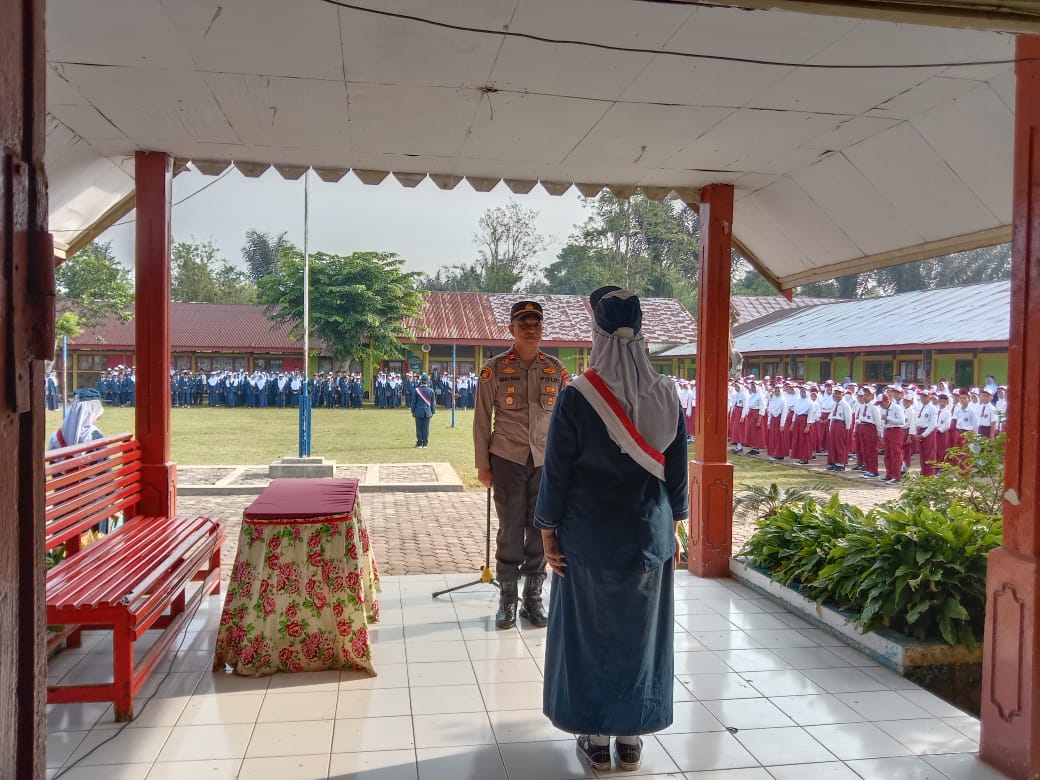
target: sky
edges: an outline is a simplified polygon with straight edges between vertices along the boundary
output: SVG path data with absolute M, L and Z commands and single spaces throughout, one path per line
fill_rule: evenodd
M 403 257 L 405 270 L 433 273 L 442 266 L 474 261 L 477 249 L 472 240 L 487 209 L 506 205 L 510 199 L 537 213 L 536 228 L 549 242 L 537 262 L 542 268 L 549 264 L 588 215 L 575 189 L 561 196 L 551 196 L 538 185 L 527 195 L 515 195 L 502 183 L 489 193 L 477 193 L 463 180 L 451 191 L 442 191 L 428 178 L 414 188 L 404 188 L 391 175 L 380 185 L 364 185 L 351 173 L 335 184 L 324 183 L 312 171 L 309 186 L 309 250 L 345 255 L 355 251 L 392 251 Z M 247 229 L 255 229 L 275 236 L 285 230 L 289 241 L 302 248 L 304 236 L 304 180 L 287 181 L 272 168 L 257 179 L 249 179 L 233 169 L 222 178 L 207 176 L 190 169 L 173 179 L 172 233 L 174 241 L 214 242 L 223 258 L 242 268 L 241 250 Z M 134 229 L 132 212 L 98 238 L 103 242 L 111 241 L 114 254 L 125 266 L 133 267 Z

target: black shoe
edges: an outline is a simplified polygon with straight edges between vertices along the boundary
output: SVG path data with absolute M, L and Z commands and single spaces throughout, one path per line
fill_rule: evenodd
M 865 467 L 862 465 L 858 465 L 853 468 L 853 470 L 858 471 L 863 471 Z
M 801 465 L 806 465 L 810 462 L 809 461 L 804 459 L 801 459 L 796 462 Z
M 620 768 L 625 771 L 633 771 L 638 769 L 640 765 L 643 742 L 639 737 L 638 743 L 634 745 L 621 742 L 615 739 L 615 753 Z
M 527 620 L 536 628 L 542 628 L 547 626 L 548 618 L 543 605 L 542 596 L 542 588 L 545 578 L 544 574 L 528 575 L 525 580 L 522 603 L 519 610 L 520 617 Z
M 772 456 L 771 455 L 770 460 L 779 462 L 784 460 L 784 457 L 778 456 Z
M 755 456 L 759 454 L 759 450 L 755 449 L 752 449 L 747 452 L 747 455 L 751 456 Z
M 593 769 L 600 771 L 609 771 L 611 767 L 610 752 L 610 745 L 599 746 L 592 743 L 590 735 L 579 735 L 576 740 L 578 753 L 584 758 Z
M 840 464 L 836 464 L 834 470 L 837 472 L 844 472 L 845 470 L 845 466 Z
M 500 630 L 514 629 L 516 621 L 518 593 L 517 580 L 501 582 L 500 604 L 495 619 L 496 628 Z

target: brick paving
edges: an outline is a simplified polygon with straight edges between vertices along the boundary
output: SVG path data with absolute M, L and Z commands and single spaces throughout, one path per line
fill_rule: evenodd
M 360 507 L 374 544 L 381 573 L 388 575 L 467 573 L 478 575 L 485 561 L 487 497 L 486 491 L 366 491 L 361 488 Z M 216 515 L 228 523 L 228 542 L 222 552 L 222 569 L 226 580 L 235 557 L 243 512 L 256 495 L 178 496 L 178 515 Z M 855 472 L 847 472 L 849 486 L 839 488 L 842 500 L 866 509 L 898 497 L 899 488 L 877 484 L 865 484 Z M 428 464 L 393 464 L 381 466 L 381 476 L 386 481 L 408 482 L 427 479 Z M 231 467 L 190 467 L 177 476 L 185 484 L 198 485 L 205 477 L 214 481 L 227 477 Z M 737 552 L 754 531 L 754 520 L 734 521 L 732 551 Z M 250 467 L 246 470 L 258 486 L 266 483 L 266 467 Z M 337 477 L 356 476 L 361 467 L 337 466 Z M 491 509 L 492 561 L 497 518 L 492 501 Z

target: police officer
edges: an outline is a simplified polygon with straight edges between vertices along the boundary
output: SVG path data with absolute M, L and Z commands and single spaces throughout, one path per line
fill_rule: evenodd
M 482 368 L 477 387 L 473 431 L 478 480 L 486 487 L 493 488 L 499 524 L 496 552 L 496 577 L 501 585 L 500 605 L 496 617 L 496 628 L 508 629 L 516 625 L 519 575 L 526 577 L 520 615 L 537 627 L 546 626 L 547 618 L 541 599 L 545 561 L 540 531 L 533 526 L 533 513 L 539 486 L 549 422 L 556 398 L 570 378 L 559 360 L 540 351 L 544 310 L 538 302 L 523 299 L 512 306 L 509 329 L 515 343 L 510 349 L 491 358 Z

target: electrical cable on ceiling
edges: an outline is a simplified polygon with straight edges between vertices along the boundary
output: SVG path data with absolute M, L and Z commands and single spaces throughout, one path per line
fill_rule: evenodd
M 508 30 L 494 30 L 453 24 L 419 16 L 371 8 L 339 0 L 320 0 L 320 2 L 340 8 L 428 25 L 460 32 L 529 40 L 554 45 L 579 46 L 624 53 L 658 55 L 680 58 L 790 68 L 828 70 L 897 70 L 951 68 L 1015 64 L 1015 59 L 1000 59 L 951 62 L 875 64 L 828 64 L 791 62 L 699 53 L 628 47 L 593 42 L 568 39 L 559 39 Z M 642 0 L 671 5 L 676 4 L 717 8 L 722 6 L 681 2 L 674 0 Z

